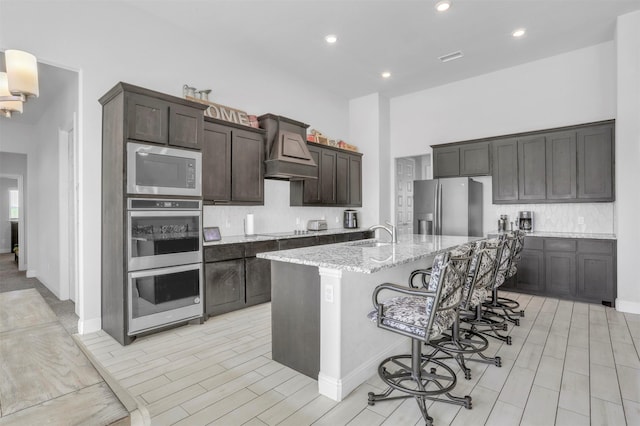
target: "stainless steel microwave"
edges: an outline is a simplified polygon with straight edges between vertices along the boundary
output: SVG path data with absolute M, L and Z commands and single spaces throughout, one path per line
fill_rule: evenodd
M 129 142 L 127 146 L 127 194 L 150 194 L 164 196 L 194 196 L 198 197 L 202 195 L 201 183 L 202 163 L 200 152 L 153 145 L 141 144 Z

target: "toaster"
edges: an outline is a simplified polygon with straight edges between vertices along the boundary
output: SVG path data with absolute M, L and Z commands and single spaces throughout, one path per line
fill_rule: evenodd
M 307 223 L 307 230 L 314 231 L 318 231 L 327 230 L 327 221 L 325 220 L 309 220 Z

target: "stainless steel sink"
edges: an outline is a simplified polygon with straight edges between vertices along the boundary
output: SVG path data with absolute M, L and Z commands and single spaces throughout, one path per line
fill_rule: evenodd
M 365 240 L 363 241 L 359 241 L 347 244 L 351 246 L 366 248 L 379 247 L 383 247 L 391 245 L 392 244 L 387 242 L 373 241 L 369 241 Z

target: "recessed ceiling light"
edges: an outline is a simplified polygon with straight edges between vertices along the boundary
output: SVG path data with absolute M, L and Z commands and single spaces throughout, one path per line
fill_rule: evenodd
M 435 7 L 438 12 L 443 12 L 449 9 L 451 5 L 450 1 L 448 0 L 442 0 L 437 3 Z
M 438 58 L 443 62 L 446 62 L 461 58 L 462 56 L 463 58 L 463 54 L 461 51 L 457 51 L 449 54 L 444 55 Z
M 525 35 L 526 31 L 524 28 L 519 28 L 521 29 L 515 29 L 517 30 L 513 31 L 512 36 L 516 38 L 519 38 Z
M 389 71 L 386 71 L 381 73 L 381 76 L 386 79 L 390 78 L 391 74 Z
M 337 36 L 330 34 L 325 37 L 326 42 L 330 44 L 333 44 L 337 42 Z

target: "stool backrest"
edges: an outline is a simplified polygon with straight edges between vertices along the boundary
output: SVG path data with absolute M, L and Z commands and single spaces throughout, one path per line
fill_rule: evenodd
M 499 260 L 493 284 L 493 287 L 496 288 L 502 285 L 508 276 L 510 269 L 513 251 L 514 251 L 516 239 L 516 234 L 513 232 L 509 232 L 500 236 L 500 238 L 503 242 L 502 250 L 499 256 Z
M 476 289 L 484 289 L 491 290 L 497 270 L 498 261 L 504 242 L 499 239 L 489 239 L 477 242 L 472 258 L 467 278 L 463 290 L 462 299 L 460 307 L 463 309 L 469 309 L 473 294 Z
M 525 232 L 520 230 L 514 231 L 515 236 L 514 249 L 513 247 L 512 258 L 510 264 L 509 271 L 507 275 L 507 279 L 513 276 L 517 273 L 517 268 L 520 260 L 522 251 L 524 246 Z

